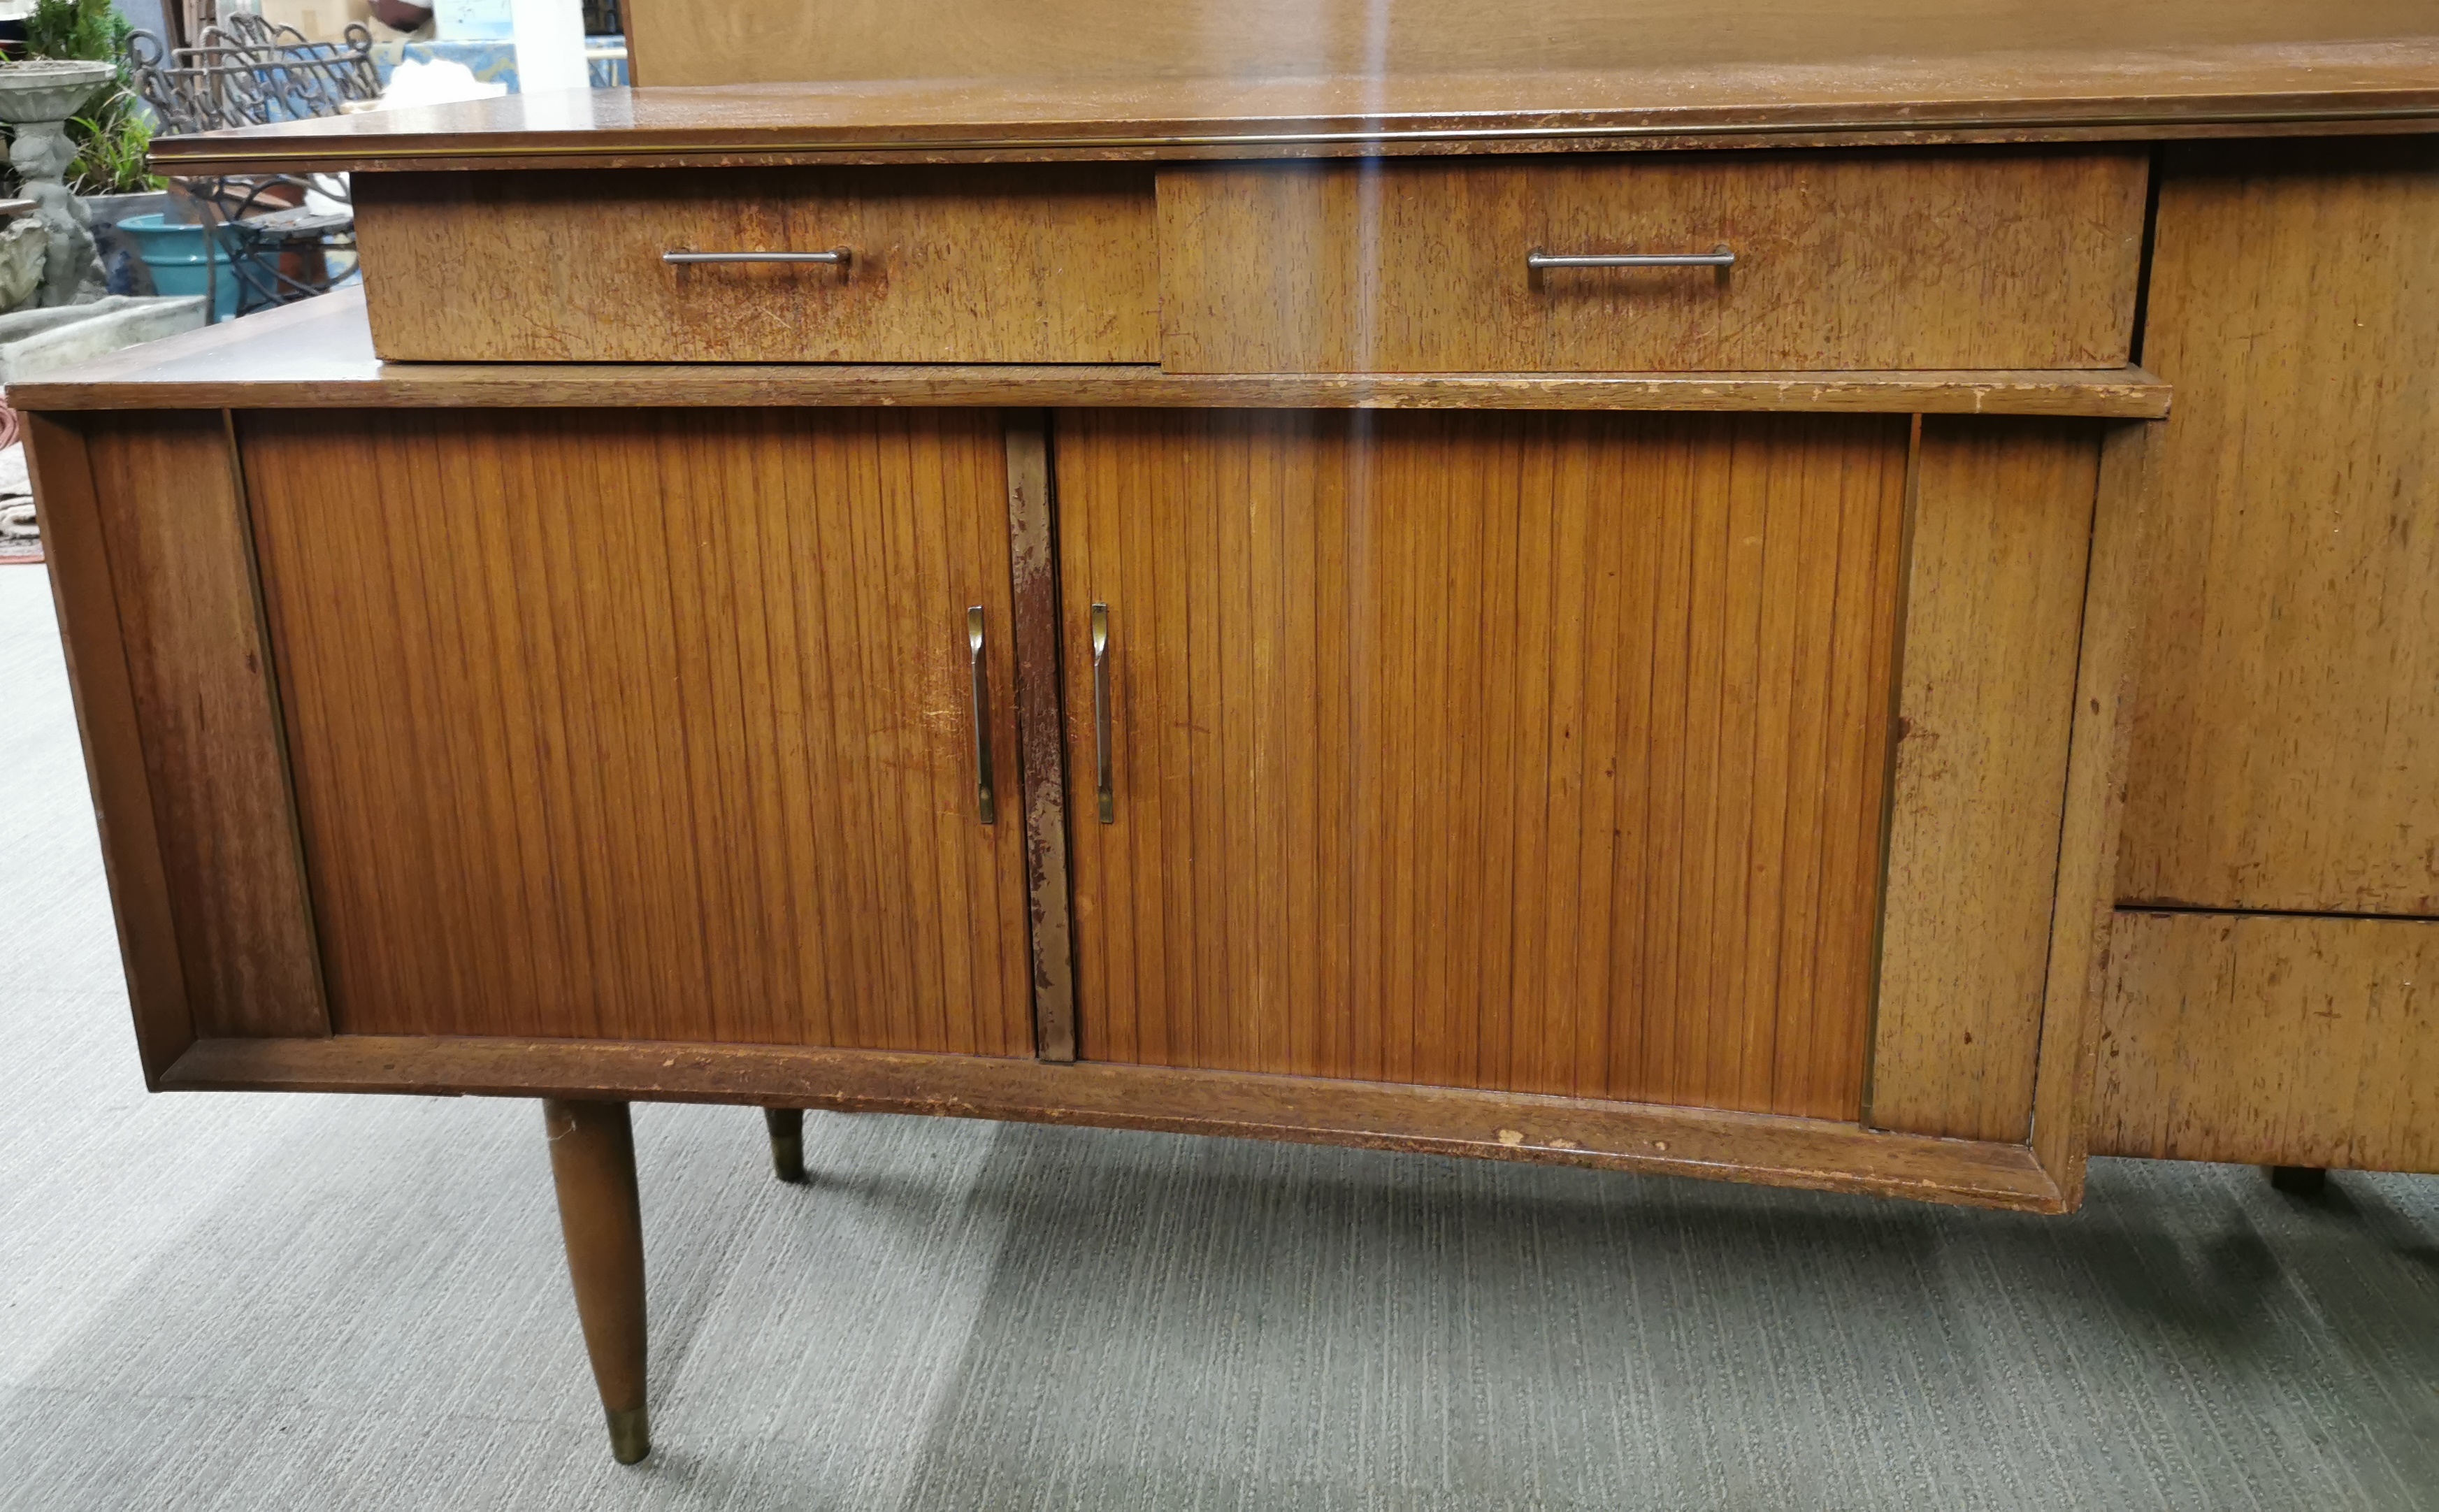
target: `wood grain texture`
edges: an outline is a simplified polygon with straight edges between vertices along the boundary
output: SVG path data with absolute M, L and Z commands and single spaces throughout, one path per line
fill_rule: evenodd
M 1017 708 L 1030 922 L 1035 1046 L 1043 1059 L 1071 1062 L 1076 1057 L 1074 979 L 1067 827 L 1068 788 L 1063 760 L 1059 594 L 1049 417 L 1040 412 L 1015 412 L 1006 421 Z
M 2069 1209 L 2081 1204 L 2089 1144 L 2094 1062 L 2110 968 L 2115 887 L 2130 758 L 2133 709 L 2142 658 L 2141 637 L 2147 610 L 2162 436 L 2157 424 L 2110 426 L 2104 434 L 2077 668 L 2074 715 L 2035 1088 L 2032 1147 Z
M 1644 44 L 1614 62 L 1501 68 L 1475 55 L 1452 69 L 1384 75 L 1373 65 L 1332 74 L 1310 66 L 1227 78 L 1077 78 L 1074 69 L 1024 78 L 997 65 L 952 78 L 591 91 L 572 98 L 524 96 L 350 115 L 159 139 L 153 159 L 166 173 L 685 166 L 1463 153 L 1743 146 L 1847 146 L 2430 130 L 2439 117 L 2439 39 L 2422 13 L 2417 22 L 2329 40 L 2241 38 L 2197 24 L 2168 42 L 2025 53 L 1967 48 L 1940 57 L 1915 42 L 1861 55 L 1817 47 L 1796 62 L 1669 61 Z M 1724 17 L 1714 7 L 1702 16 L 1713 36 L 1745 47 L 1779 29 Z M 2258 0 L 2287 19 L 2328 9 Z M 1199 46 L 1160 10 L 1155 24 Z M 1077 38 L 1043 29 L 1064 50 Z M 1480 12 L 1503 26 L 1510 12 Z
M 2273 44 L 2394 37 L 2429 29 L 2429 11 L 2405 0 L 2348 0 L 2301 7 L 2262 0 L 2176 0 L 2139 8 L 2066 0 L 2035 9 L 1976 1 L 1891 0 L 1862 6 L 1795 0 L 1771 7 L 1767 25 L 1736 24 L 1701 0 L 1544 0 L 1490 9 L 1451 0 L 1408 0 L 1386 9 L 1343 0 L 1189 0 L 1152 10 L 1118 0 L 1047 0 L 1018 12 L 979 0 L 850 0 L 811 10 L 778 0 L 740 0 L 713 13 L 680 0 L 631 0 L 626 18 L 638 80 L 657 86 L 818 80 L 1217 77 L 1233 80 L 1330 72 L 1376 74 L 1598 66 L 1832 66 L 1891 57 L 1952 62 L 2005 49 L 2059 53 L 2172 47 L 2199 42 Z
M 25 416 L 26 455 L 39 507 L 45 552 L 129 993 L 136 1043 L 148 1087 L 157 1089 L 163 1073 L 195 1041 L 195 1027 L 177 934 L 174 906 L 156 817 L 135 695 L 83 426 L 41 414 Z
M 219 411 L 134 418 L 94 418 L 84 435 L 163 862 L 192 1021 L 202 1035 L 321 1035 L 329 1031 L 298 845 L 280 716 L 258 601 L 249 528 L 226 417 Z
M 1158 355 L 1155 258 L 1149 173 L 1135 167 L 878 171 L 768 170 L 377 175 L 356 190 L 355 208 L 376 350 L 393 360 L 552 362 L 1148 362 Z M 847 265 L 673 266 L 661 261 L 664 251 L 825 251 L 847 249 Z
M 246 417 L 240 434 L 255 501 L 272 629 L 295 735 L 297 791 L 336 1023 L 344 1032 L 451 1032 L 836 1044 L 1024 1055 L 1031 1043 L 1022 825 L 977 823 L 965 609 L 987 607 L 995 752 L 1014 752 L 1004 440 L 988 413 L 577 413 L 542 416 L 403 412 L 355 420 L 281 412 Z
M 1518 1090 L 1853 1118 L 1860 1109 L 1906 433 L 1890 420 L 1179 415 L 1094 411 L 1059 419 L 1070 771 L 1094 770 L 1088 605 L 1110 604 L 1116 823 L 1073 825 L 1081 1052 L 1087 1058 Z
M 2094 1153 L 2363 1169 L 2439 1170 L 2439 922 L 2125 911 L 2119 913 L 2103 1028 L 2092 1146 Z
M 1965 1138 L 2022 1141 L 2030 1130 L 2064 804 L 2101 437 L 2087 424 L 1925 419 L 1917 464 L 1874 1049 L 1870 1121 L 1877 1127 Z
M 2097 368 L 2127 362 L 2141 250 L 2146 160 L 2131 153 L 1754 153 L 1452 162 L 1172 167 L 1159 174 L 1162 362 L 1174 372 L 1785 370 L 1962 367 Z M 1735 268 L 1527 269 L 1526 254 L 1707 253 L 1722 247 L 1737 256 Z
M 251 1090 L 582 1096 L 901 1112 L 1268 1139 L 1736 1181 L 2039 1212 L 2059 1211 L 2056 1189 L 2023 1147 L 1873 1132 L 1844 1122 L 1488 1092 L 1135 1066 L 796 1048 L 342 1035 L 328 1041 L 203 1041 L 187 1051 L 165 1079 L 171 1090 Z
M 2119 893 L 2128 901 L 2286 911 L 2439 916 L 2439 376 L 2429 358 L 2439 333 L 2439 139 L 2233 154 L 2171 152 L 2162 189 L 2146 352 L 2180 386 L 2177 418 L 2166 428 L 2158 571 Z
M 2142 369 L 1766 374 L 1442 375 L 1170 375 L 1145 365 L 1032 365 L 383 364 L 373 355 L 361 289 L 350 289 L 96 359 L 57 380 L 9 385 L 11 400 L 34 410 L 233 408 L 948 406 L 1008 405 L 1190 407 L 1607 409 L 2072 415 L 2155 418 L 2167 414 L 2171 391 Z

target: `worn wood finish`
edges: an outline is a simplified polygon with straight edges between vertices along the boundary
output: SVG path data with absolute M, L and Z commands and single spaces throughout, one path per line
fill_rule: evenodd
M 1162 363 L 1176 372 L 1786 370 L 1963 367 L 2098 368 L 2127 362 L 2139 266 L 2146 172 L 2138 153 L 1884 153 L 1734 154 L 1172 168 L 1160 172 Z M 1527 269 L 1526 254 L 1706 253 L 1734 251 L 1735 268 Z
M 1087 1058 L 1535 1091 L 1854 1118 L 1860 1107 L 1906 431 L 1892 421 L 1095 414 L 1062 416 L 1059 435 L 1069 764 L 1087 801 L 1095 758 L 1088 606 L 1110 604 L 1116 823 L 1073 822 L 1081 1052 Z
M 1010 783 L 998 825 L 977 824 L 965 610 L 987 607 L 993 751 L 1015 753 L 1004 439 L 989 414 L 883 412 L 253 415 L 241 426 L 279 670 L 294 720 L 296 786 L 337 1025 L 348 1032 L 448 1032 L 810 1043 L 1016 1054 L 1031 1049 L 1023 835 Z
M 354 194 L 375 348 L 395 361 L 1146 363 L 1158 353 L 1150 175 L 1141 168 L 1086 167 L 983 170 L 935 169 L 882 173 L 776 170 L 370 175 Z M 848 250 L 846 265 L 665 265 L 664 251 L 832 251 Z
M 1143 365 L 837 365 L 383 364 L 373 355 L 361 290 L 352 289 L 129 349 L 84 365 L 67 382 L 10 384 L 11 399 L 35 410 L 241 408 L 947 406 L 1010 405 L 1304 408 L 1465 408 L 2075 415 L 2154 418 L 2168 413 L 2171 391 L 2142 369 L 1769 374 L 1437 375 L 1171 375 Z
M 1482 152 L 1581 149 L 1871 145 L 1975 141 L 2137 139 L 2223 133 L 2428 131 L 2439 120 L 2439 39 L 2422 14 L 2410 23 L 2314 45 L 2190 30 L 2165 45 L 2093 44 L 2083 50 L 1927 56 L 1913 43 L 1859 56 L 1834 44 L 1795 62 L 1673 62 L 1643 46 L 1611 67 L 1554 60 L 1520 70 L 1489 67 L 1479 54 L 1450 69 L 1382 76 L 1373 65 L 1333 75 L 1311 63 L 1261 76 L 1154 80 L 1013 75 L 997 65 L 961 77 L 719 88 L 596 89 L 574 99 L 525 96 L 359 114 L 158 140 L 152 153 L 162 171 L 182 175 L 293 170 L 660 166 Z M 1740 48 L 1789 29 L 1780 9 L 1768 27 L 1734 26 Z M 1194 50 L 1206 39 L 1175 27 L 1166 10 L 1146 15 Z M 1027 10 L 1025 23 L 1066 51 L 1078 38 L 1045 27 Z M 2288 20 L 2312 9 L 2261 0 Z M 2131 36 L 2133 11 L 2120 6 L 2111 18 Z M 1834 25 L 1847 34 L 1854 9 L 1839 8 Z M 1504 26 L 1510 10 L 1481 12 Z
M 1059 596 L 1048 416 L 1020 411 L 1006 419 L 1007 499 L 1012 578 L 1016 690 L 1030 922 L 1035 1045 L 1043 1059 L 1071 1062 L 1076 1057 L 1074 982 L 1067 829 L 1067 774 L 1063 767 Z
M 1601 66 L 1726 70 L 1773 64 L 1798 75 L 1893 57 L 1957 62 L 1999 49 L 2038 52 L 2052 68 L 2066 54 L 2184 46 L 2198 43 L 2287 44 L 2394 37 L 2427 29 L 2429 11 L 2405 0 L 2343 0 L 2303 7 L 2254 0 L 2174 0 L 2132 9 L 2098 0 L 2065 0 L 2038 8 L 1892 0 L 1865 7 L 1800 0 L 1772 7 L 1766 25 L 1734 25 L 1702 0 L 1553 0 L 1490 9 L 1455 0 L 1406 0 L 1387 11 L 1351 0 L 1189 0 L 1152 10 L 1119 0 L 1049 0 L 1018 13 L 982 0 L 858 1 L 810 10 L 779 0 L 745 0 L 709 15 L 681 0 L 631 0 L 624 16 L 638 80 L 655 86 L 824 80 L 1262 78 L 1326 72 L 1379 75 Z
M 620 1463 L 637 1463 L 650 1451 L 647 1391 L 648 1339 L 644 1252 L 631 1117 L 625 1102 L 544 1099 L 543 1109 L 570 1275 L 590 1361 L 608 1422 L 614 1455 Z
M 1877 1127 L 1974 1139 L 2024 1140 L 2029 1130 L 2043 1006 L 2100 443 L 2095 428 L 2079 424 L 1925 419 L 1917 462 L 1896 751 L 1889 820 L 1887 891 L 1874 1040 L 1870 1121 Z
M 187 1052 L 164 1080 L 172 1090 L 265 1090 L 577 1096 L 893 1112 L 1279 1140 L 1730 1180 L 2043 1212 L 2058 1210 L 2056 1188 L 2023 1147 L 1872 1132 L 1846 1122 L 1489 1092 L 1121 1065 L 797 1048 L 343 1036 L 323 1041 L 203 1041 Z
M 2148 596 L 2161 451 L 2160 426 L 2142 424 L 2109 427 L 2103 442 L 2084 612 L 2034 1099 L 2032 1148 L 2069 1208 L 2080 1205 L 2089 1144 L 2094 1058 L 2111 953 L 2112 914 L 2130 757 L 2133 709 L 2142 658 L 2141 634 Z
M 2171 151 L 2161 194 L 2146 355 L 2179 384 L 2178 418 L 2166 428 L 2158 575 L 2137 736 L 2120 896 L 2130 901 L 2305 912 L 2439 916 L 2439 379 L 2427 357 L 2439 339 L 2439 138 L 2390 144 L 2341 143 L 2307 151 Z
M 35 413 L 25 417 L 27 458 L 40 506 L 45 555 L 95 809 L 139 1053 L 148 1087 L 157 1087 L 163 1074 L 195 1041 L 195 1028 L 177 934 L 175 909 L 157 822 L 135 692 L 83 426 Z
M 2094 1153 L 2346 1168 L 2439 1171 L 2439 922 L 2126 911 L 2118 914 L 2103 1029 L 2092 1140 Z
M 225 416 L 205 412 L 136 418 L 95 417 L 84 427 L 84 438 L 169 897 L 194 1031 L 204 1035 L 325 1034 L 329 1031 L 299 853 L 279 710 L 262 631 L 246 513 Z

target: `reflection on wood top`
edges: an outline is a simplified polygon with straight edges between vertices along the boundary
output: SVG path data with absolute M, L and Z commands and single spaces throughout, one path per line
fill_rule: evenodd
M 327 117 L 156 141 L 155 163 L 169 173 L 360 169 L 1212 157 L 1655 147 L 2100 139 L 2234 133 L 2430 130 L 2439 126 L 2439 27 L 2423 6 L 2422 35 L 2011 51 L 1910 48 L 1901 56 L 1866 57 L 1825 45 L 1806 61 L 1789 61 L 1763 36 L 1742 56 L 1680 60 L 1618 48 L 1633 65 L 1324 77 L 876 80 L 570 91 Z M 2360 6 L 2334 8 L 2342 16 L 2387 9 Z
M 2167 414 L 2171 388 L 2139 366 L 2093 371 L 1955 371 L 1417 375 L 1287 374 L 1172 375 L 1149 365 L 499 364 L 382 363 L 373 354 L 361 289 L 349 290 L 165 339 L 7 388 L 6 402 L 22 411 L 327 408 L 449 406 L 525 407 L 870 405 L 1072 405 L 1247 408 L 1458 408 L 2004 414 L 2159 419 Z

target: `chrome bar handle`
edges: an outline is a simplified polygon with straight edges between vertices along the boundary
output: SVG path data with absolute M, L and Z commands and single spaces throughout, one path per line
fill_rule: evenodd
M 987 826 L 995 824 L 993 770 L 989 735 L 989 701 L 984 606 L 970 606 L 967 613 L 967 636 L 970 658 L 974 752 L 979 822 Z
M 1113 780 L 1111 710 L 1107 656 L 1109 641 L 1108 604 L 1096 601 L 1091 605 L 1091 640 L 1093 655 L 1094 718 L 1098 821 L 1106 825 L 1114 823 L 1114 804 Z
M 1733 267 L 1737 257 L 1724 242 L 1710 253 L 1593 255 L 1550 255 L 1537 248 L 1528 252 L 1526 261 L 1529 270 L 1562 268 L 1673 267 Z
M 685 265 L 707 264 L 824 264 L 845 266 L 851 260 L 851 249 L 843 247 L 822 252 L 703 252 L 675 250 L 663 252 L 662 259 L 666 264 Z

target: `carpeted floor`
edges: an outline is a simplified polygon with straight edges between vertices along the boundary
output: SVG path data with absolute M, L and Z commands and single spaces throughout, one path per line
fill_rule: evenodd
M 650 1107 L 636 1114 L 649 1238 L 656 1455 L 634 1470 L 609 1462 L 561 1267 L 538 1112 L 527 1103 L 142 1093 L 47 592 L 39 569 L 0 567 L 0 1508 L 212 1507 L 1376 1509 L 2439 1508 L 2439 1179 L 2341 1176 L 2318 1202 L 2280 1198 L 2252 1170 L 2098 1162 L 2085 1212 L 2049 1220 L 1700 1183 L 1149 1135 L 817 1114 L 807 1123 L 811 1188 L 775 1184 L 752 1112 Z

